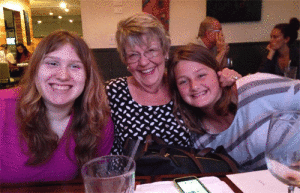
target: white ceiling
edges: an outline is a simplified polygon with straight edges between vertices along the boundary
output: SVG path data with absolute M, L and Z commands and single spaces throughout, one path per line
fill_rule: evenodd
M 48 16 L 50 11 L 51 12 L 52 12 L 54 16 L 59 15 L 80 15 L 80 0 L 30 0 L 32 16 Z M 65 2 L 67 5 L 68 10 L 69 8 L 69 12 L 67 12 L 60 8 L 59 5 L 60 2 Z

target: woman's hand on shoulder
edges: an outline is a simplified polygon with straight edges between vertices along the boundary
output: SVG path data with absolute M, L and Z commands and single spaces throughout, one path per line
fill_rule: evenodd
M 224 70 L 218 72 L 218 74 L 221 88 L 222 87 L 231 86 L 235 84 L 236 80 L 242 77 L 239 73 L 233 70 L 226 68 L 222 69 Z

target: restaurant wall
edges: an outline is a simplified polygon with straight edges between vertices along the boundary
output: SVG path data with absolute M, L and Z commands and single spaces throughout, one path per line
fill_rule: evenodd
M 131 15 L 142 11 L 142 0 L 81 0 L 81 13 L 82 21 L 83 37 L 87 42 L 91 48 L 115 48 L 114 37 L 118 21 Z M 289 22 L 290 17 L 299 17 L 299 11 L 300 4 L 299 0 L 262 0 L 262 18 L 260 22 L 230 23 L 226 23 L 222 24 L 227 43 L 258 42 L 268 41 L 270 32 L 275 24 L 285 22 Z M 197 36 L 198 30 L 200 23 L 206 16 L 206 0 L 172 0 L 170 3 L 170 33 L 172 44 L 173 46 L 186 44 Z
M 81 0 L 81 13 L 83 37 L 87 42 L 91 48 L 111 48 L 115 47 L 114 37 L 117 26 L 118 21 L 122 19 L 130 16 L 135 13 L 141 12 L 142 8 L 142 0 L 122 0 L 122 6 L 114 6 L 114 1 L 110 0 Z M 117 8 L 121 8 L 122 13 L 114 13 Z
M 274 26 L 279 23 L 288 23 L 291 17 L 296 17 L 300 19 L 299 11 L 300 12 L 300 0 L 262 0 L 262 18 L 260 22 L 235 23 L 223 25 L 224 27 L 224 32 L 226 36 L 228 42 L 254 42 L 269 41 L 270 37 L 270 33 Z
M 33 42 L 32 42 L 30 46 L 27 45 L 26 33 L 25 28 L 25 23 L 23 11 L 24 10 L 27 12 L 29 20 L 30 29 L 30 33 L 31 41 L 33 38 L 32 24 L 31 17 L 31 13 L 29 0 L 1 0 L 0 3 L 0 45 L 6 43 L 6 39 L 5 24 L 4 19 L 3 8 L 6 8 L 11 10 L 20 12 L 21 22 L 21 30 L 23 31 L 19 32 L 18 31 L 15 33 L 21 33 L 24 45 L 31 51 L 34 49 L 35 45 Z

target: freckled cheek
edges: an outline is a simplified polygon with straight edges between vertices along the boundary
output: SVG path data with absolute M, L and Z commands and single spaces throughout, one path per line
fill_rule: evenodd
M 184 96 L 188 94 L 189 89 L 186 87 L 178 87 L 178 90 L 181 96 Z
M 76 81 L 81 82 L 85 82 L 86 78 L 86 72 L 84 70 L 80 71 L 82 70 L 78 71 L 74 71 L 70 70 L 69 73 L 69 75 L 70 79 Z
M 212 78 L 211 82 L 212 86 L 213 84 L 214 86 L 219 85 L 219 77 L 218 76 L 214 76 L 216 77 Z
M 211 81 L 202 82 L 201 84 L 206 87 L 214 87 L 216 83 L 216 81 L 214 80 L 209 80 Z
M 41 69 L 39 69 L 38 73 L 38 77 L 41 82 L 44 78 L 45 81 L 45 79 L 47 80 L 51 79 L 51 77 L 55 74 L 49 69 L 41 67 Z
M 85 79 L 85 74 L 81 74 L 75 73 L 75 75 L 74 73 L 72 77 L 71 75 L 71 79 L 77 80 L 80 81 L 84 81 Z

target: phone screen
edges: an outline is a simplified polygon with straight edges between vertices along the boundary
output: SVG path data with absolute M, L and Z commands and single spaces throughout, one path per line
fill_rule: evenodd
M 207 190 L 198 180 L 194 178 L 192 178 L 185 180 L 181 181 L 180 179 L 180 181 L 176 181 L 177 185 L 181 188 L 184 193 L 206 193 L 210 192 L 208 191 Z

